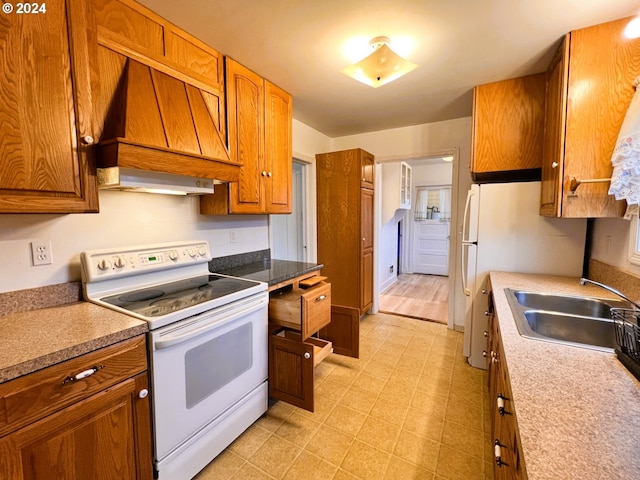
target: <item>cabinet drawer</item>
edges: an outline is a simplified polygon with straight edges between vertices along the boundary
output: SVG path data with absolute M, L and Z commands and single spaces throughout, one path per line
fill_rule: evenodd
M 270 296 L 269 307 L 269 320 L 272 324 L 300 331 L 303 341 L 331 322 L 331 283 L 320 282 L 319 284 L 309 289 L 284 289 L 272 292 Z
M 110 387 L 147 369 L 145 336 L 140 336 L 94 351 L 10 381 L 0 385 L 0 436 L 7 434 L 106 388 Z

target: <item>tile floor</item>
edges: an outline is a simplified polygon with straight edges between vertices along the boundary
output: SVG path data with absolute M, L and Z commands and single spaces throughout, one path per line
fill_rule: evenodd
M 463 335 L 440 324 L 384 314 L 366 316 L 361 322 L 360 360 L 332 354 L 315 369 L 316 412 L 311 413 L 279 401 L 197 476 L 196 480 L 261 480 L 266 479 L 303 480 L 378 480 L 391 479 L 468 480 L 493 478 L 486 372 L 470 367 L 462 354 Z

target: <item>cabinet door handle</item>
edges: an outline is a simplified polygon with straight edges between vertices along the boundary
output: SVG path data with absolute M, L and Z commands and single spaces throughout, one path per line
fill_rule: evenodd
M 267 176 L 267 172 L 265 171 L 263 171 L 261 175 L 263 176 Z
M 497 397 L 497 409 L 500 416 L 503 416 L 508 413 L 505 409 L 505 398 L 502 394 L 498 394 Z
M 86 135 L 81 137 L 81 142 L 85 145 L 89 146 L 94 144 L 94 139 L 93 137 L 89 135 Z
M 309 352 L 305 352 L 304 354 L 304 358 L 306 359 L 310 359 L 311 358 L 311 354 Z
M 269 171 L 267 174 L 268 177 L 272 177 L 272 172 Z
M 143 399 L 147 397 L 148 393 L 149 393 L 147 389 L 141 389 L 138 394 L 138 397 L 141 399 Z
M 489 336 L 488 331 L 484 330 L 486 331 L 483 331 L 483 335 L 485 338 Z
M 327 296 L 323 294 L 316 298 L 316 302 L 319 302 L 324 300 L 328 297 Z
M 502 467 L 503 465 L 507 465 L 502 461 L 501 450 L 502 445 L 500 443 L 498 439 L 496 439 L 494 443 L 494 455 L 497 468 L 498 467 Z
M 99 366 L 94 366 L 89 369 L 83 371 L 73 376 L 69 376 L 64 379 L 62 383 L 65 384 L 77 381 L 88 377 L 92 375 L 101 369 L 106 367 L 103 365 Z
M 556 168 L 557 168 L 559 164 L 556 162 L 552 162 L 551 167 L 555 169 Z

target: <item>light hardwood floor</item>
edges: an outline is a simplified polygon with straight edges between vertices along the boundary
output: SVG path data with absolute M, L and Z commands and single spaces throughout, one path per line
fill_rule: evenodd
M 383 312 L 447 324 L 448 310 L 448 277 L 440 276 L 416 274 L 399 274 L 397 282 L 380 294 L 379 299 L 379 310 Z

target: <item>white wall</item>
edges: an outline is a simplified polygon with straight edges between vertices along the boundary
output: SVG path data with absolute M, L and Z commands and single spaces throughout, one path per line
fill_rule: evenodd
M 620 218 L 595 219 L 592 233 L 591 258 L 616 267 L 621 270 L 640 276 L 640 266 L 632 264 L 628 260 L 628 252 L 629 242 L 632 238 L 630 230 L 631 222 Z
M 100 191 L 100 214 L 44 215 L 0 214 L 0 292 L 4 292 L 80 280 L 79 255 L 82 250 L 183 240 L 199 239 L 208 240 L 214 257 L 264 249 L 269 248 L 267 216 L 207 216 L 199 214 L 199 202 L 197 197 L 182 197 L 165 195 L 111 191 Z M 53 265 L 31 266 L 30 242 L 35 240 L 52 240 Z M 229 230 L 234 230 L 236 242 L 230 243 Z
M 331 140 L 331 150 L 340 150 L 354 148 L 361 148 L 373 154 L 378 162 L 383 161 L 413 159 L 445 154 L 454 154 L 452 197 L 452 234 L 450 269 L 451 274 L 449 285 L 450 297 L 449 308 L 452 328 L 461 328 L 464 324 L 464 315 L 465 301 L 460 282 L 456 279 L 460 257 L 461 224 L 467 190 L 471 184 L 471 180 L 468 168 L 471 148 L 471 117 L 452 120 L 337 138 Z M 377 294 L 381 285 L 380 269 L 376 263 L 374 272 L 375 282 L 374 309 L 377 309 Z M 376 248 L 380 252 L 381 238 L 381 228 L 376 233 Z

